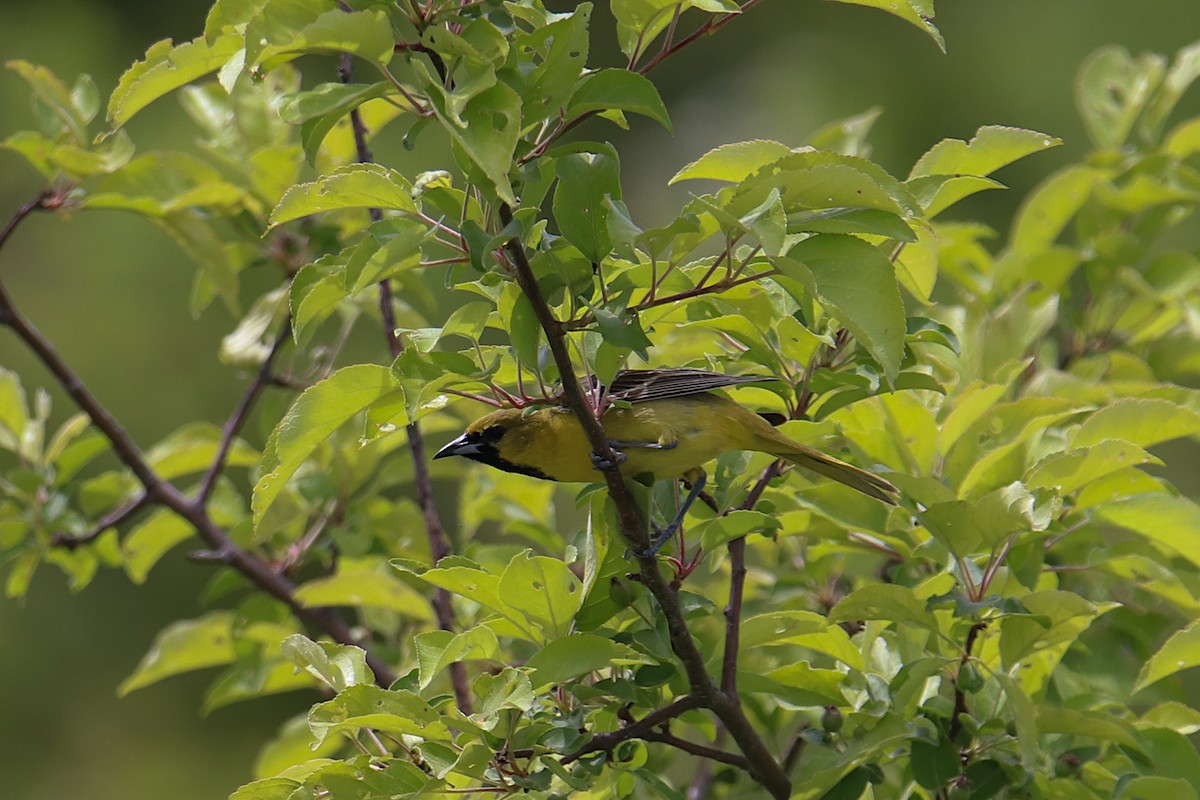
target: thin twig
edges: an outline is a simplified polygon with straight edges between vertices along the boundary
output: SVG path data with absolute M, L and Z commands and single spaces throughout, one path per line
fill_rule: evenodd
M 290 314 L 285 319 L 277 336 L 252 381 L 245 391 L 237 407 L 223 426 L 222 437 L 216 454 L 202 481 L 196 495 L 196 502 L 202 506 L 206 505 L 216 484 L 218 478 L 223 470 L 234 440 L 245 423 L 254 404 L 261 392 L 270 384 L 273 364 L 284 343 L 289 337 L 291 323 Z
M 562 758 L 561 763 L 566 766 L 591 752 L 610 751 L 622 742 L 636 738 L 642 738 L 655 728 L 684 713 L 701 705 L 699 698 L 694 695 L 686 695 L 671 703 L 648 714 L 640 720 L 630 723 L 615 731 L 596 734 L 583 746 Z
M 947 735 L 951 742 L 956 741 L 959 733 L 963 729 L 962 716 L 969 713 L 966 701 L 966 692 L 960 687 L 958 675 L 954 679 L 955 691 L 955 704 L 953 716 L 947 730 Z M 981 621 L 972 625 L 967 634 L 959 664 L 960 671 L 970 662 L 974 645 L 980 632 L 987 628 L 987 623 Z
M 9 238 L 24 219 L 37 210 L 45 208 L 45 203 L 50 194 L 49 192 L 42 192 L 19 208 L 0 231 L 0 249 L 4 246 Z
M 689 741 L 665 731 L 650 731 L 639 737 L 647 741 L 658 742 L 666 744 L 688 753 L 705 759 L 727 764 L 747 770 L 748 763 L 745 757 Z
M 139 511 L 149 501 L 149 496 L 145 491 L 141 491 L 135 497 L 111 511 L 103 517 L 86 533 L 76 536 L 72 536 L 68 534 L 54 534 L 50 540 L 51 546 L 73 550 L 91 543 L 105 531 L 120 524 Z

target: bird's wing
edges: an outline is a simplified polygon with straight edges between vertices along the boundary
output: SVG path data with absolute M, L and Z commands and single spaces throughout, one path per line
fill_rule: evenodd
M 623 370 L 616 375 L 608 388 L 609 396 L 615 399 L 634 403 L 644 401 L 686 396 L 701 393 L 728 386 L 777 380 L 771 376 L 743 375 L 732 375 L 695 369 L 671 369 Z

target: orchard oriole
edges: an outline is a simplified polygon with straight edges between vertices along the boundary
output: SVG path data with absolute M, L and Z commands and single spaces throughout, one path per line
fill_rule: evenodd
M 628 402 L 608 407 L 600 420 L 612 448 L 624 457 L 619 468 L 627 477 L 650 473 L 655 479 L 682 478 L 693 484 L 693 500 L 703 483 L 702 465 L 727 451 L 748 450 L 764 452 L 837 481 L 880 501 L 895 503 L 896 487 L 885 479 L 784 436 L 758 414 L 711 390 L 747 383 L 774 380 L 770 377 L 729 375 L 691 369 L 620 371 L 606 389 L 609 399 Z M 536 410 L 500 409 L 470 424 L 465 433 L 439 450 L 434 458 L 459 455 L 508 471 L 556 481 L 583 482 L 598 480 L 597 468 L 587 436 L 575 417 L 566 407 L 548 406 Z

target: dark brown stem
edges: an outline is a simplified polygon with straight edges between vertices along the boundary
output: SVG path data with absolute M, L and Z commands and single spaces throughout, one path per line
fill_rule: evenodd
M 513 273 L 522 291 L 529 300 L 546 337 L 562 383 L 564 401 L 583 429 L 592 451 L 603 465 L 602 472 L 615 508 L 621 536 L 631 546 L 639 565 L 640 579 L 657 601 L 667 625 L 672 650 L 684 668 L 694 697 L 699 704 L 710 708 L 725 725 L 747 759 L 747 771 L 777 798 L 789 797 L 792 785 L 747 718 L 738 699 L 719 689 L 705 667 L 705 659 L 692 637 L 683 614 L 677 588 L 666 580 L 654 555 L 648 553 L 648 532 L 636 501 L 621 475 L 618 464 L 593 405 L 589 402 L 576 376 L 561 323 L 553 314 L 538 285 L 519 234 L 504 244 L 514 267 Z M 507 228 L 513 221 L 512 209 L 503 203 L 499 209 L 501 223 Z
M 236 409 L 223 426 L 222 437 L 216 454 L 202 481 L 196 495 L 196 502 L 202 505 L 206 505 L 224 467 L 234 440 L 245 423 L 259 395 L 271 382 L 272 367 L 275 360 L 289 336 L 291 320 L 289 315 L 284 321 L 278 334 L 252 381 L 245 391 Z
M 73 536 L 65 534 L 54 534 L 50 541 L 51 546 L 73 550 L 92 542 L 106 530 L 120 524 L 132 516 L 146 504 L 149 498 L 146 492 L 142 491 L 137 496 L 116 508 L 100 519 L 87 533 L 77 536 Z
M 50 196 L 49 192 L 42 192 L 19 208 L 0 231 L 0 249 L 4 246 L 9 238 L 24 219 L 37 210 L 45 208 L 45 201 Z
M 746 537 L 740 537 L 730 542 L 727 547 L 730 560 L 731 572 L 729 598 L 724 614 L 726 619 L 726 630 L 721 678 L 721 690 L 732 697 L 737 697 L 737 669 L 740 640 L 740 624 L 746 572 L 745 557 Z
M 433 565 L 452 551 L 437 508 L 421 429 L 415 421 L 405 426 L 414 468 L 414 480 L 418 503 L 422 511 Z M 397 326 L 390 280 L 386 279 L 379 283 L 379 304 L 385 336 L 390 354 L 393 360 L 403 353 L 403 345 L 396 333 Z M 473 709 L 468 677 L 462 662 L 454 662 L 448 667 L 458 709 L 469 715 Z M 450 592 L 442 588 L 436 588 L 431 602 L 439 628 L 453 632 L 456 628 Z M 367 129 L 356 107 L 350 114 L 358 161 L 372 164 L 373 158 L 366 139 Z M 349 54 L 343 54 L 339 61 L 339 76 L 344 84 L 352 79 L 352 63 Z M 373 222 L 382 221 L 382 211 L 378 208 L 369 208 L 368 212 Z
M 643 738 L 655 728 L 686 712 L 702 705 L 695 695 L 686 695 L 665 706 L 650 713 L 641 719 L 626 725 L 618 730 L 596 734 L 587 743 L 577 750 L 563 757 L 561 763 L 567 765 L 590 753 L 605 751 L 610 751 L 622 742 L 636 738 Z
M 953 716 L 947 730 L 948 738 L 952 741 L 956 741 L 958 735 L 962 729 L 962 716 L 970 712 L 966 702 L 966 693 L 959 687 L 957 675 L 955 681 L 955 706 Z M 976 622 L 968 631 L 959 665 L 960 670 L 969 662 L 975 643 L 980 632 L 987 628 L 987 624 L 983 622 Z
M 649 741 L 663 743 L 683 751 L 702 758 L 738 767 L 744 770 L 748 768 L 748 763 L 745 757 L 686 740 L 665 731 L 651 731 L 644 734 L 639 738 Z

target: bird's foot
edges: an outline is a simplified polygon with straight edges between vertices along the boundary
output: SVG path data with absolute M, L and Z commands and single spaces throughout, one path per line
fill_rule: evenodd
M 608 458 L 594 451 L 589 454 L 594 468 L 598 471 L 605 471 L 611 468 L 619 466 L 627 460 L 627 456 L 619 450 L 612 449 L 613 458 Z

